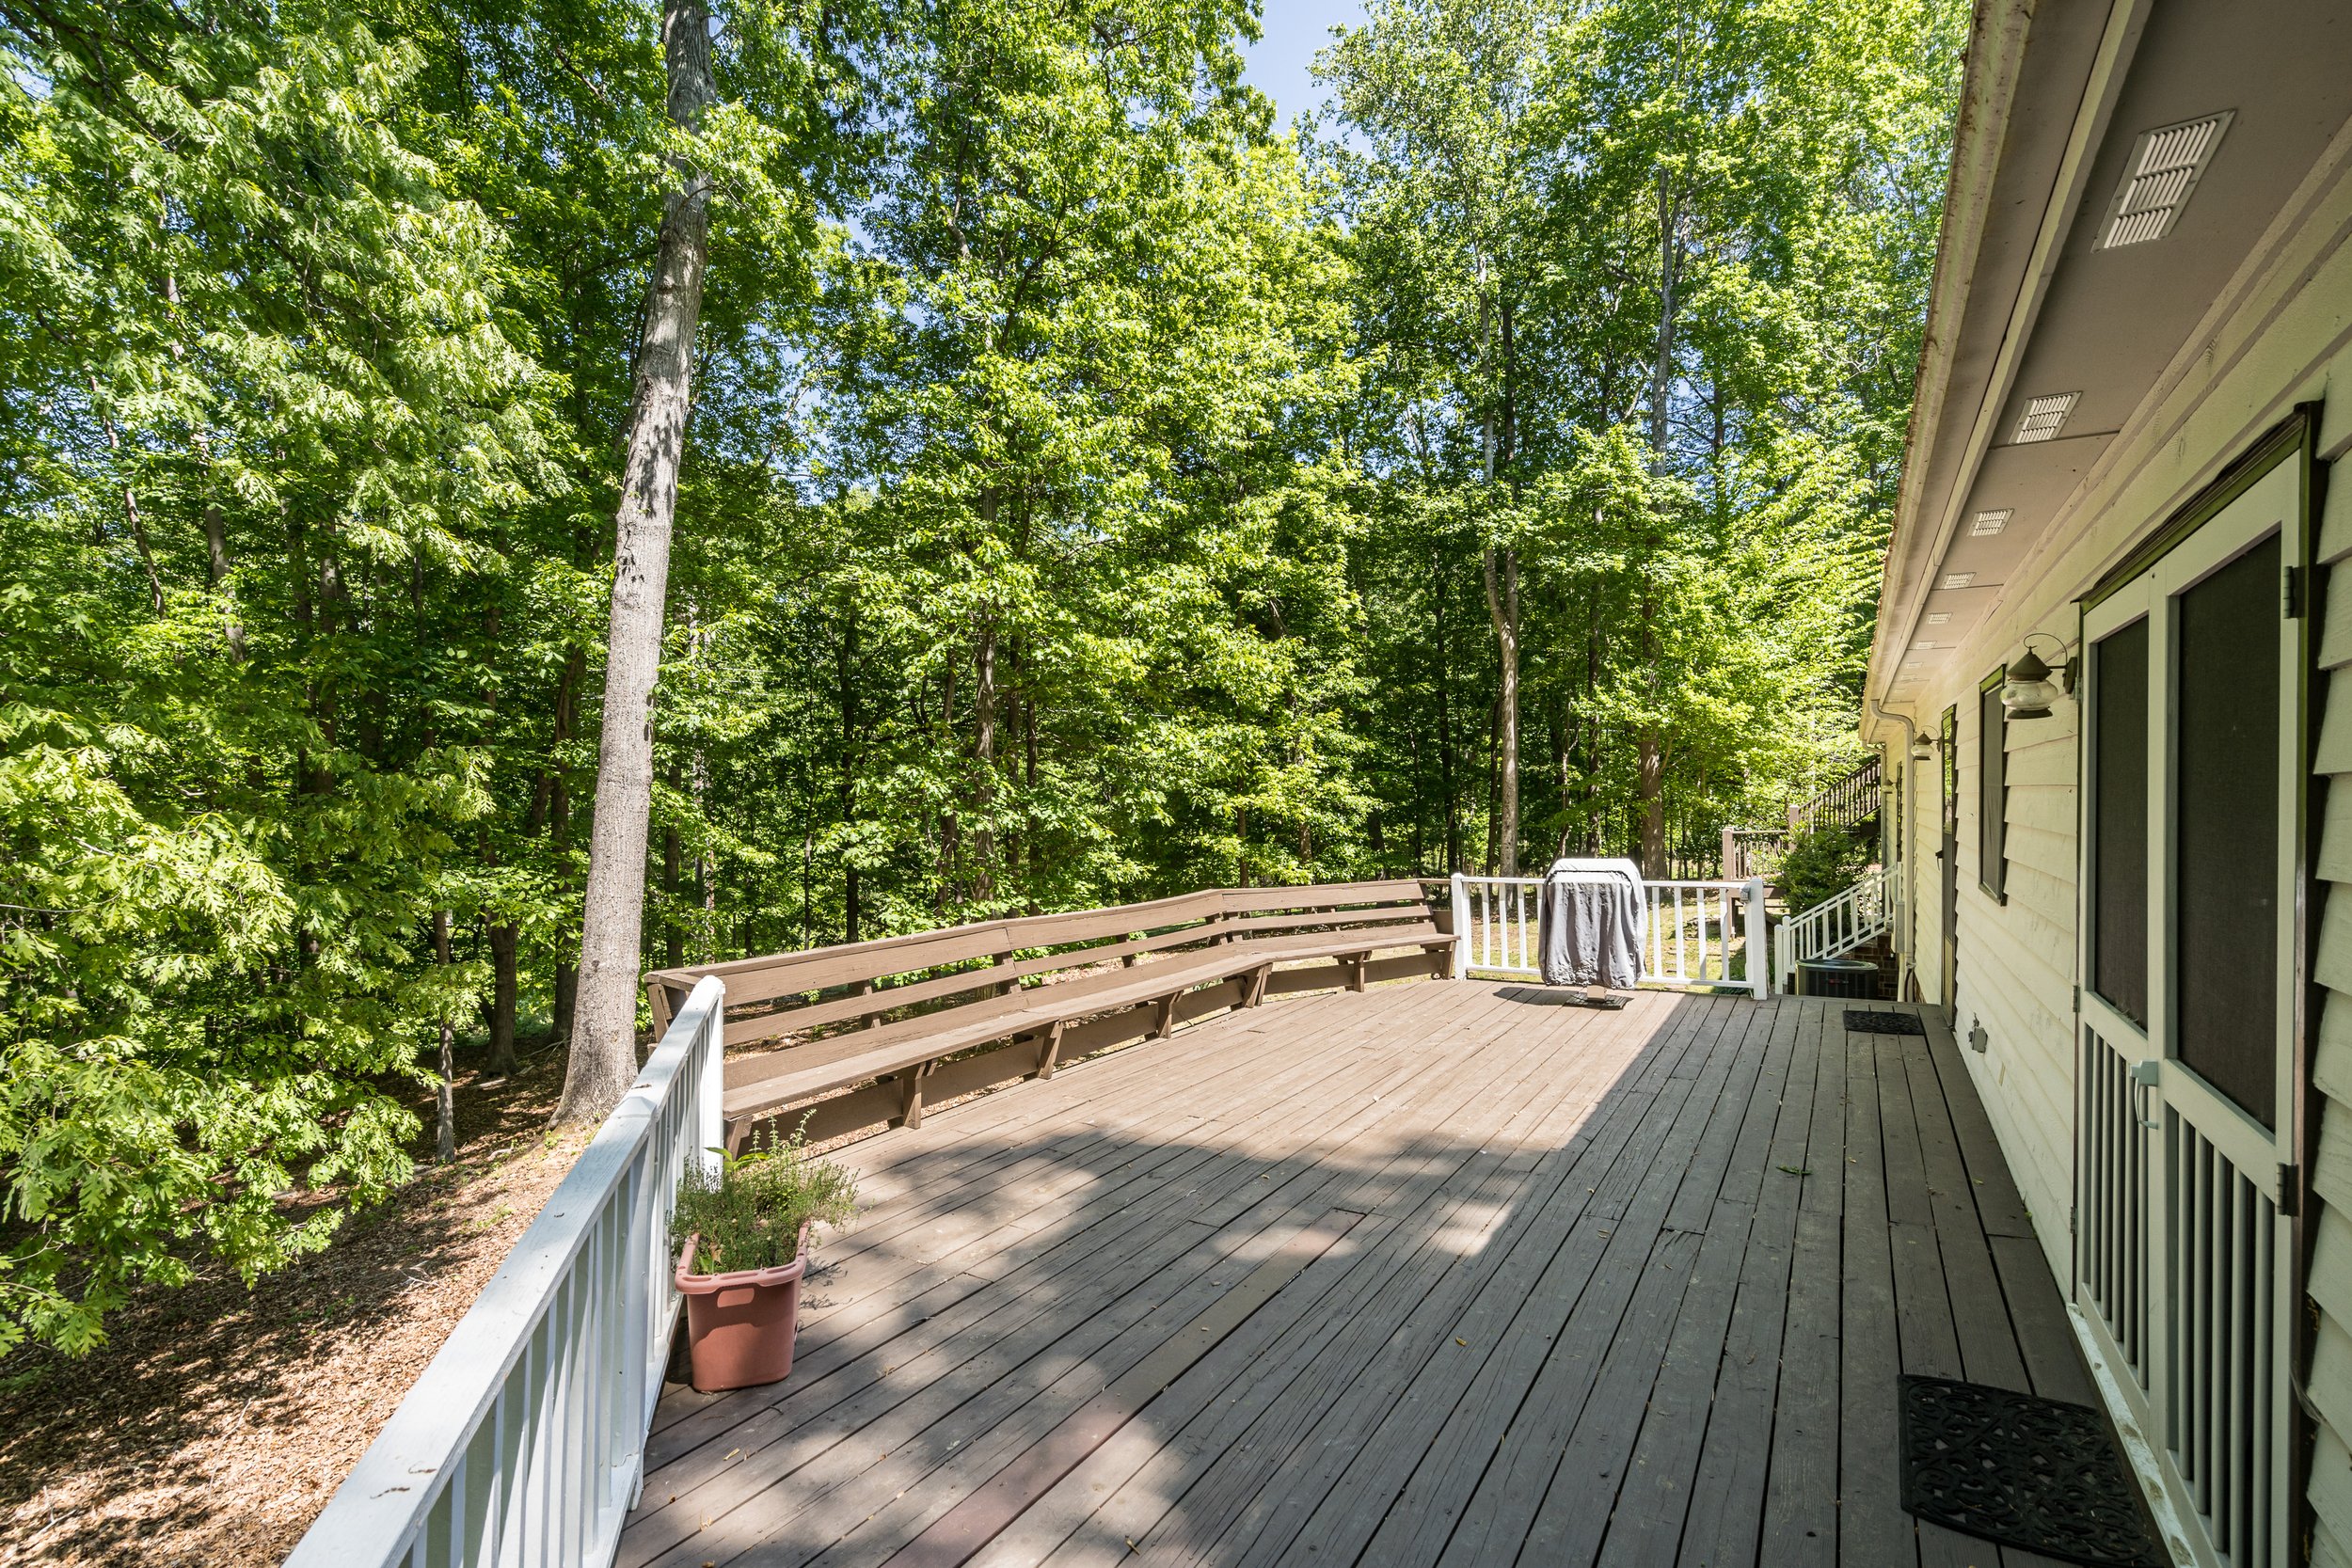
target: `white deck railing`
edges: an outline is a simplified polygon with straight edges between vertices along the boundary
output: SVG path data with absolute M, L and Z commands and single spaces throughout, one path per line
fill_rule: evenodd
M 1677 989 L 1743 988 L 1759 999 L 1769 995 L 1772 981 L 1761 960 L 1766 953 L 1763 881 L 1645 880 L 1644 983 Z M 1538 939 L 1544 878 L 1473 878 L 1457 873 L 1453 878 L 1455 976 L 1464 978 L 1470 971 L 1540 979 Z M 1736 951 L 1743 974 L 1731 974 Z
M 611 1564 L 642 1479 L 644 1442 L 670 1349 L 678 1299 L 671 1284 L 667 1222 L 688 1160 L 713 1161 L 722 1134 L 722 982 L 705 977 L 615 1109 L 289 1559 L 286 1568 L 369 1568 L 373 1565 Z
M 1774 931 L 1774 972 L 1783 987 L 1793 989 L 1799 962 L 1839 957 L 1860 948 L 1892 928 L 1899 917 L 1901 888 L 1899 864 L 1870 868 L 1860 880 L 1831 898 L 1784 920 Z

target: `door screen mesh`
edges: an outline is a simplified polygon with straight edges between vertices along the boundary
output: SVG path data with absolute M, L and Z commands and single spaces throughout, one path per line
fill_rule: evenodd
M 2267 1128 L 2274 1124 L 2279 728 L 2280 546 L 2275 536 L 2178 595 L 2176 854 L 2176 996 L 2179 1059 Z
M 2149 625 L 2144 618 L 2113 633 L 2094 645 L 2091 660 L 2094 736 L 2092 932 L 2094 990 L 2143 1029 L 2148 1023 L 2147 895 Z

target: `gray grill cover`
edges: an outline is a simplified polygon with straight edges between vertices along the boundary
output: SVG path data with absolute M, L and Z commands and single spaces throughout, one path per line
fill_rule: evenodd
M 1640 870 L 1629 860 L 1565 859 L 1555 863 L 1546 876 L 1539 920 L 1539 969 L 1547 986 L 1604 986 L 1629 990 L 1641 982 L 1646 911 Z

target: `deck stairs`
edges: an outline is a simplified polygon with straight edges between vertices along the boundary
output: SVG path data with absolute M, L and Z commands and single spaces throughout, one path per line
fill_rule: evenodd
M 1736 880 L 1771 872 L 1798 835 L 1820 828 L 1841 828 L 1857 832 L 1880 815 L 1883 791 L 1882 761 L 1875 753 L 1849 772 L 1787 810 L 1786 825 L 1768 828 L 1743 828 L 1727 825 L 1721 830 L 1721 876 Z
M 1884 953 L 1899 917 L 1902 887 L 1901 866 L 1896 864 L 1872 867 L 1857 881 L 1831 898 L 1779 922 L 1773 932 L 1773 974 L 1777 989 L 1794 990 L 1798 965 L 1804 961 L 1845 957 L 1867 957 L 1880 962 L 1883 988 L 1887 964 Z

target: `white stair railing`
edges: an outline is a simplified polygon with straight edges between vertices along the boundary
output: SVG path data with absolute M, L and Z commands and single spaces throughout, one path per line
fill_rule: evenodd
M 690 1160 L 714 1164 L 722 1141 L 723 983 L 704 977 L 631 1086 L 291 1556 L 285 1568 L 365 1568 L 611 1563 L 641 1482 L 645 1439 L 661 1386 L 679 1302 L 671 1276 L 669 1221 L 679 1180 Z
M 1785 919 L 1774 930 L 1774 972 L 1783 989 L 1794 990 L 1798 963 L 1839 957 L 1863 947 L 1892 929 L 1899 916 L 1901 892 L 1900 865 L 1873 866 L 1861 879 L 1826 901 Z
M 1644 983 L 1679 990 L 1745 989 L 1760 1000 L 1770 993 L 1772 979 L 1760 960 L 1765 953 L 1764 883 L 1751 881 L 1645 880 L 1643 945 Z M 1483 974 L 1541 979 L 1538 940 L 1544 878 L 1478 878 L 1457 873 L 1452 878 L 1455 932 L 1454 976 L 1462 979 L 1474 971 Z M 1741 973 L 1734 975 L 1735 955 Z

